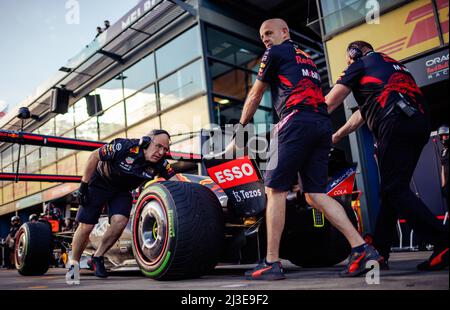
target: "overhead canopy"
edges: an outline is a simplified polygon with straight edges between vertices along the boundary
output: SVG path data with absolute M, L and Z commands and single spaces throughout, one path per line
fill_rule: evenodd
M 34 94 L 18 105 L 16 109 L 22 106 L 29 107 L 32 114 L 41 115 L 50 109 L 51 89 L 63 85 L 69 90 L 76 94 L 79 89 L 96 77 L 103 71 L 109 67 L 124 60 L 140 46 L 150 40 L 157 34 L 162 31 L 177 18 L 184 14 L 188 17 L 196 13 L 191 3 L 197 2 L 190 0 L 185 1 L 179 0 L 143 0 L 109 28 L 96 38 L 77 55 L 69 60 L 61 69 L 39 87 Z M 0 121 L 0 128 L 14 130 L 20 130 L 20 120 L 15 117 L 14 109 Z M 24 124 L 25 129 L 30 122 L 34 120 L 27 120 Z

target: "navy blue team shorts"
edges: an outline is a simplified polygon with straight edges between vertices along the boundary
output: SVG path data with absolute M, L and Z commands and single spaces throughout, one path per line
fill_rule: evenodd
M 272 139 L 269 153 L 270 157 L 264 179 L 267 187 L 281 191 L 287 191 L 291 189 L 293 185 L 298 184 L 298 174 L 300 174 L 303 190 L 306 193 L 325 193 L 326 189 L 328 174 L 328 163 L 332 142 L 332 125 L 329 117 L 318 113 L 301 111 L 294 111 L 280 121 L 275 129 L 278 133 L 278 140 Z
M 102 177 L 96 173 L 94 173 L 89 183 L 88 187 L 87 202 L 86 206 L 80 206 L 76 218 L 79 222 L 87 224 L 96 224 L 98 221 L 104 207 L 108 207 L 108 215 L 110 219 L 114 215 L 119 214 L 129 218 L 132 206 L 132 194 L 128 191 L 121 191 L 112 189 Z

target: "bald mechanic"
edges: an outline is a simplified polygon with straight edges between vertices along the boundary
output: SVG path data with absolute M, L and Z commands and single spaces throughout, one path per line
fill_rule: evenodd
M 271 152 L 278 152 L 278 156 L 271 156 L 268 166 L 276 168 L 266 171 L 265 180 L 268 201 L 266 212 L 267 234 L 267 257 L 255 268 L 244 275 L 251 280 L 279 280 L 285 278 L 279 256 L 279 245 L 285 222 L 286 197 L 291 187 L 296 183 L 299 171 L 307 202 L 315 208 L 323 212 L 329 221 L 344 234 L 352 248 L 348 266 L 341 272 L 341 276 L 358 276 L 366 271 L 366 263 L 371 260 L 378 260 L 379 256 L 372 246 L 366 244 L 349 220 L 342 206 L 337 201 L 325 195 L 328 170 L 328 155 L 331 148 L 332 127 L 320 85 L 320 79 L 316 66 L 310 56 L 301 50 L 290 38 L 288 26 L 282 19 L 271 19 L 264 22 L 260 29 L 260 37 L 267 49 L 263 56 L 256 82 L 247 96 L 240 121 L 242 127 L 250 122 L 257 109 L 266 88 L 270 86 L 272 93 L 272 100 L 280 120 L 275 129 L 278 139 L 278 145 L 271 145 Z
M 66 283 L 71 284 L 79 284 L 79 260 L 89 241 L 89 236 L 100 216 L 104 205 L 108 206 L 110 225 L 103 237 L 102 242 L 92 258 L 95 275 L 102 278 L 107 277 L 103 256 L 114 244 L 120 237 L 128 222 L 132 206 L 132 198 L 131 191 L 139 187 L 143 182 L 153 179 L 158 175 L 169 180 L 175 173 L 165 158 L 165 154 L 169 151 L 170 135 L 166 130 L 155 129 L 141 139 L 116 139 L 91 153 L 89 157 L 78 193 L 80 205 L 77 215 L 77 219 L 80 223 L 75 233 L 72 244 L 72 251 L 69 263 L 69 269 L 66 275 Z

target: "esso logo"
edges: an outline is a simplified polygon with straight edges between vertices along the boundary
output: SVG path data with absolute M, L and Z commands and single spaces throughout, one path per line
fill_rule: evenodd
M 240 179 L 244 177 L 245 176 L 252 176 L 254 172 L 253 168 L 250 164 L 246 163 L 241 166 L 235 166 L 230 169 L 226 169 L 222 171 L 215 172 L 215 176 L 219 184 L 220 184 L 224 183 L 228 181 L 232 181 L 235 179 Z
M 234 187 L 245 184 L 258 181 L 259 179 L 257 171 L 248 157 L 245 157 L 234 160 L 215 166 L 211 167 L 207 169 L 209 175 L 213 181 L 223 189 Z

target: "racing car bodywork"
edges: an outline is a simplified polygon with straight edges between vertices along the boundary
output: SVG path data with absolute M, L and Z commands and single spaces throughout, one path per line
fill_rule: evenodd
M 204 162 L 211 177 L 177 173 L 176 178 L 169 181 L 161 179 L 149 182 L 144 185 L 133 207 L 129 223 L 119 240 L 105 255 L 107 267 L 113 270 L 125 270 L 139 267 L 143 274 L 153 279 L 164 280 L 199 277 L 212 271 L 218 263 L 255 263 L 265 256 L 266 235 L 264 217 L 265 199 L 264 188 L 259 171 L 255 163 L 247 158 L 241 158 L 222 162 Z M 289 193 L 287 203 L 286 224 L 281 243 L 280 256 L 301 267 L 318 267 L 331 266 L 344 260 L 350 252 L 350 247 L 343 235 L 332 226 L 320 213 L 308 206 L 301 192 Z M 52 248 L 63 243 L 54 241 L 62 238 L 66 240 L 72 236 L 51 235 L 49 225 L 46 225 L 42 222 L 24 224 L 18 236 L 20 246 L 16 247 L 16 258 L 18 271 L 24 275 L 44 274 L 49 266 Z M 356 165 L 346 162 L 341 151 L 335 150 L 330 155 L 328 194 L 341 202 L 354 225 L 358 225 L 357 217 L 351 206 L 351 200 L 356 170 Z M 86 256 L 94 253 L 109 225 L 107 217 L 102 217 L 90 235 L 90 243 L 85 252 Z M 235 168 L 234 179 L 225 170 L 215 169 L 223 164 L 240 167 L 248 170 L 238 172 Z M 232 183 L 225 184 L 219 182 L 228 179 Z
M 168 154 L 168 158 L 195 163 L 202 162 L 209 176 L 178 174 L 170 180 L 160 179 L 148 182 L 140 188 L 131 212 L 130 222 L 118 241 L 105 255 L 107 267 L 114 270 L 138 268 L 148 277 L 161 280 L 197 277 L 208 273 L 219 263 L 255 263 L 265 256 L 266 236 L 264 214 L 266 199 L 261 173 L 255 160 L 247 156 L 225 159 L 215 154 Z M 344 236 L 331 225 L 321 213 L 308 206 L 301 192 L 290 192 L 287 199 L 286 222 L 280 246 L 280 256 L 301 267 L 314 267 L 331 266 L 344 260 L 350 252 L 350 247 Z M 15 255 L 16 267 L 21 275 L 37 275 L 45 273 L 52 262 L 63 256 L 67 258 L 74 232 L 63 232 L 57 220 L 48 214 L 35 223 L 25 223 L 19 230 L 16 240 Z M 329 165 L 328 195 L 340 201 L 352 223 L 362 231 L 361 224 L 351 203 L 357 165 L 346 161 L 343 151 L 331 150 Z M 0 141 L 14 143 L 88 150 L 94 150 L 105 143 L 0 130 Z M 98 247 L 109 225 L 107 217 L 102 217 L 92 232 L 81 266 L 90 267 L 86 262 Z M 61 182 L 61 176 L 41 175 L 25 175 L 17 173 L 15 175 L 1 174 L 0 179 L 31 180 Z M 80 176 L 67 176 L 63 182 L 79 182 Z

